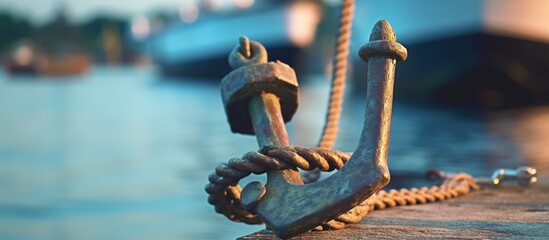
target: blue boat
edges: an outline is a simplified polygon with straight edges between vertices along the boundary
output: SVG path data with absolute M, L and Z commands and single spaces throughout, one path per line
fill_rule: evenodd
M 300 62 L 305 50 L 314 40 L 318 23 L 320 21 L 322 4 L 314 1 L 259 1 L 249 8 L 213 13 L 207 13 L 196 18 L 183 19 L 194 22 L 190 23 L 181 21 L 166 28 L 151 38 L 149 47 L 152 53 L 153 60 L 157 63 L 164 74 L 197 78 L 209 78 L 220 79 L 231 70 L 227 60 L 229 53 L 238 42 L 239 36 L 247 36 L 252 40 L 261 42 L 267 48 L 269 55 L 269 60 L 280 60 L 294 67 L 299 71 Z
M 396 72 L 398 81 L 395 85 L 395 98 L 422 102 L 460 105 L 484 109 L 500 109 L 545 104 L 549 103 L 549 30 L 549 1 L 529 0 L 473 0 L 451 1 L 427 0 L 404 1 L 357 1 L 357 9 L 352 52 L 357 52 L 360 45 L 368 41 L 368 31 L 377 19 L 387 19 L 396 31 L 400 42 L 407 47 L 409 54 L 408 59 L 398 65 Z M 354 73 L 355 90 L 363 92 L 365 88 L 365 64 L 355 56 Z

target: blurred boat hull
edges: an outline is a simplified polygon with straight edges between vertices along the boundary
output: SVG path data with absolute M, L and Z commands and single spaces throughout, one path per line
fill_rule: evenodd
M 36 67 L 33 65 L 29 64 L 25 65 L 19 64 L 13 61 L 9 60 L 8 60 L 4 63 L 4 67 L 7 73 L 11 75 L 18 75 L 22 74 L 27 75 L 31 75 L 36 74 Z
M 467 0 L 450 3 L 432 0 L 424 0 L 419 3 L 409 1 L 402 3 L 401 7 L 407 9 L 397 16 L 387 10 L 396 11 L 386 2 L 369 2 L 368 9 L 374 18 L 383 15 L 396 17 L 389 19 L 394 27 L 400 41 L 408 48 L 409 58 L 396 68 L 395 98 L 419 102 L 427 102 L 472 107 L 483 109 L 500 109 L 545 104 L 549 103 L 549 39 L 549 28 L 545 25 L 549 20 L 549 14 L 540 10 L 549 8 L 549 2 L 528 0 L 522 1 L 487 1 Z M 355 89 L 362 91 L 366 88 L 366 68 L 364 63 L 357 59 L 354 68 Z
M 299 71 L 301 59 L 305 50 L 314 40 L 317 25 L 322 13 L 320 4 L 308 1 L 294 1 L 275 4 L 226 14 L 206 16 L 191 24 L 179 23 L 166 29 L 150 39 L 150 45 L 154 61 L 159 65 L 162 73 L 173 76 L 181 76 L 195 78 L 205 78 L 220 79 L 232 70 L 228 64 L 228 56 L 233 47 L 237 44 L 239 36 L 247 36 L 252 40 L 260 42 L 267 48 L 269 55 L 269 60 L 279 60 L 293 66 Z
M 87 72 L 91 65 L 91 61 L 89 57 L 85 55 L 72 55 L 64 57 L 45 57 L 41 58 L 37 65 L 37 73 L 41 75 L 67 76 L 72 75 L 81 75 Z
M 177 76 L 199 79 L 215 79 L 220 80 L 227 74 L 233 70 L 228 64 L 228 53 L 224 52 L 220 52 L 219 55 L 213 56 L 206 59 L 198 59 L 194 61 L 190 61 L 171 63 L 160 63 L 162 73 L 168 77 L 167 79 L 174 79 L 172 77 L 179 77 Z M 301 72 L 300 64 L 305 50 L 295 46 L 276 46 L 268 48 L 269 55 L 269 59 L 274 59 L 279 60 L 293 67 L 296 71 Z
M 28 75 L 61 76 L 66 76 L 81 75 L 87 72 L 91 66 L 91 62 L 90 58 L 84 55 L 73 55 L 75 56 L 55 57 L 50 56 L 46 57 L 40 57 L 39 60 L 35 60 L 31 63 L 22 65 L 10 60 L 6 61 L 4 65 L 7 72 L 11 75 Z

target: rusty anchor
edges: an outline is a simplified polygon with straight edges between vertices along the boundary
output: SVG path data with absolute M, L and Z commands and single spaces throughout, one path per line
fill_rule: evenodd
M 360 48 L 359 56 L 368 63 L 368 84 L 366 104 L 366 117 L 358 146 L 348 162 L 336 173 L 321 181 L 304 185 L 297 169 L 293 169 L 269 171 L 266 187 L 259 182 L 252 182 L 243 189 L 241 196 L 241 203 L 249 212 L 256 213 L 278 237 L 287 238 L 298 235 L 334 218 L 356 206 L 386 185 L 390 178 L 387 162 L 387 156 L 393 96 L 395 62 L 407 59 L 407 51 L 401 44 L 397 43 L 395 34 L 388 22 L 383 20 L 374 25 L 369 43 Z M 222 82 L 222 97 L 232 131 L 247 134 L 256 134 L 259 147 L 281 147 L 290 145 L 284 123 L 290 120 L 297 107 L 298 86 L 295 74 L 291 68 L 281 62 L 267 62 L 266 53 L 262 45 L 242 37 L 239 44 L 231 54 L 229 62 L 235 70 L 225 77 Z

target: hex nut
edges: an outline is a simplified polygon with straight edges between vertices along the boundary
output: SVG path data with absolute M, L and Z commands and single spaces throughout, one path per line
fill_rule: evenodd
M 267 92 L 275 94 L 280 100 L 281 109 L 284 122 L 290 121 L 297 109 L 298 105 L 298 82 L 294 71 L 291 67 L 281 62 L 277 61 L 267 63 L 244 66 L 234 70 L 222 79 L 221 86 L 221 93 L 223 102 L 227 116 L 232 132 L 246 134 L 254 134 L 254 131 L 249 112 L 249 103 L 254 97 L 258 96 L 263 92 Z

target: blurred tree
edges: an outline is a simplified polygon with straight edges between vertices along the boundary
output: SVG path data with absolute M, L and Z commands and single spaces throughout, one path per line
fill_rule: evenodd
M 93 53 L 96 59 L 102 62 L 105 62 L 113 58 L 120 58 L 113 55 L 120 55 L 124 56 L 126 52 L 123 36 L 125 36 L 125 31 L 127 28 L 128 24 L 126 20 L 105 16 L 98 16 L 84 23 L 79 26 L 83 41 L 83 44 L 89 52 Z M 116 62 L 124 59 L 119 59 L 114 61 Z
M 22 40 L 30 37 L 34 29 L 28 20 L 12 16 L 12 15 L 6 12 L 0 12 L 0 53 L 4 53 L 10 49 L 12 45 Z

